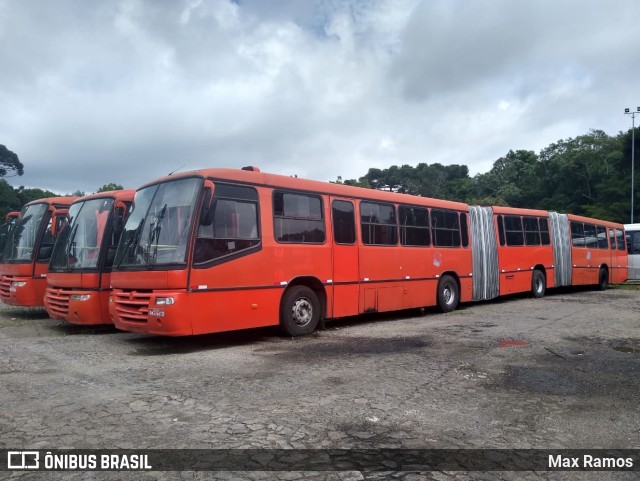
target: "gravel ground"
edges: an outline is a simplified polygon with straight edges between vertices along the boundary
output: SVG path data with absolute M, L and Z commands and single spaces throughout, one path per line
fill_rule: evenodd
M 306 338 L 284 338 L 273 328 L 185 338 L 164 338 L 117 332 L 113 327 L 77 327 L 49 319 L 43 312 L 0 307 L 0 444 L 4 449 L 107 448 L 494 448 L 640 448 L 640 290 L 617 288 L 602 292 L 586 290 L 555 290 L 539 301 L 521 295 L 493 302 L 465 305 L 451 314 L 438 314 L 431 310 L 356 317 L 327 323 L 326 329 Z M 345 480 L 376 479 L 594 479 L 637 479 L 637 473 L 501 472 L 360 473 L 354 472 L 304 472 L 0 473 L 23 479 L 322 479 Z

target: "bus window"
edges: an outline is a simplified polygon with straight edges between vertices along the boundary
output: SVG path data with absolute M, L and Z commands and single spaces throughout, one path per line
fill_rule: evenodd
M 612 250 L 616 250 L 616 243 L 615 232 L 613 229 L 609 229 L 609 239 L 610 249 Z
M 464 247 L 468 247 L 469 243 L 468 228 L 467 217 L 466 213 L 460 213 L 461 237 L 462 235 L 462 246 Z
M 602 226 L 596 226 L 597 234 L 597 244 L 599 249 L 608 249 L 608 245 L 606 233 L 606 228 Z
M 393 205 L 367 202 L 361 202 L 360 209 L 362 240 L 363 244 L 368 245 L 397 245 L 397 226 L 395 216 L 395 209 Z
M 431 214 L 431 222 L 434 239 L 434 246 L 443 247 L 459 247 L 461 243 L 460 235 L 459 216 L 458 212 L 432 209 Z
M 519 216 L 505 216 L 504 219 L 505 226 L 506 244 L 509 246 L 524 246 L 524 239 L 522 227 L 522 218 Z
M 332 204 L 332 216 L 334 237 L 334 241 L 338 244 L 345 244 L 352 245 L 356 242 L 355 225 L 355 219 L 354 206 L 351 202 L 335 200 Z
M 217 184 L 214 197 L 214 208 L 211 224 L 199 226 L 194 255 L 194 263 L 201 264 L 249 249 L 258 245 L 260 241 L 258 222 L 257 192 L 253 188 Z
M 546 218 L 539 218 L 540 229 L 541 237 L 541 241 L 542 245 L 550 245 L 550 241 L 549 228 L 548 219 Z
M 525 244 L 528 246 L 535 246 L 541 244 L 539 227 L 538 222 L 538 218 L 534 217 L 523 217 L 524 224 L 525 240 Z
M 584 228 L 582 223 L 575 222 L 571 222 L 571 233 L 572 245 L 575 247 L 584 247 L 585 243 L 584 234 Z
M 499 215 L 497 219 L 499 235 L 499 238 L 500 246 L 505 246 L 506 242 L 505 239 L 505 235 L 503 217 L 502 215 Z
M 398 207 L 400 228 L 401 244 L 407 246 L 430 246 L 429 215 L 428 209 L 415 207 L 402 206 Z
M 626 248 L 625 243 L 625 239 L 623 230 L 619 229 L 616 229 L 617 248 L 620 250 L 624 251 Z
M 275 240 L 280 243 L 307 243 L 320 244 L 325 242 L 325 228 L 322 209 L 321 198 L 316 196 L 275 191 L 273 198 L 274 230 Z
M 628 232 L 626 232 L 627 244 L 628 254 L 640 254 L 640 231 Z

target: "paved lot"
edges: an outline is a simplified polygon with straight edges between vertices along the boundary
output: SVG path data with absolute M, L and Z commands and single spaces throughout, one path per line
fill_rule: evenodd
M 602 292 L 584 290 L 551 292 L 542 301 L 523 297 L 465 306 L 445 316 L 428 310 L 356 318 L 327 323 L 327 329 L 303 339 L 282 338 L 276 328 L 176 339 L 121 333 L 111 328 L 81 328 L 54 321 L 41 312 L 0 307 L 0 434 L 3 448 L 341 448 L 364 447 L 452 448 L 640 448 L 640 290 L 612 289 Z M 169 479 L 439 479 L 637 479 L 633 473 L 371 473 L 155 473 L 50 474 L 48 478 Z M 22 479 L 40 479 L 47 476 L 23 473 Z

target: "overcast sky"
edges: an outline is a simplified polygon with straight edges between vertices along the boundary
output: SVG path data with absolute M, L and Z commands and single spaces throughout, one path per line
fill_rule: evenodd
M 631 128 L 631 119 L 623 114 L 624 108 L 640 106 L 640 1 L 546 0 L 234 0 L 154 0 L 86 1 L 0 0 L 0 142 L 18 154 L 25 167 L 25 176 L 6 179 L 14 186 L 40 187 L 64 194 L 77 190 L 92 192 L 109 181 L 133 188 L 175 170 L 256 165 L 265 171 L 321 180 L 362 177 L 370 167 L 437 162 L 467 164 L 472 175 L 490 169 L 494 161 L 511 149 L 539 150 L 554 141 L 599 129 L 613 135 Z

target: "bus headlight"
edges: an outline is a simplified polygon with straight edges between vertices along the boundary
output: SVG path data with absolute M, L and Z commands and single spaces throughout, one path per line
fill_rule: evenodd
M 176 302 L 175 301 L 173 297 L 157 297 L 155 303 L 157 305 L 172 305 Z
M 70 300 L 75 301 L 86 301 L 90 299 L 91 295 L 89 294 L 71 294 L 70 296 Z
M 12 286 L 10 287 L 22 287 L 26 285 L 26 281 L 12 281 L 10 285 Z

